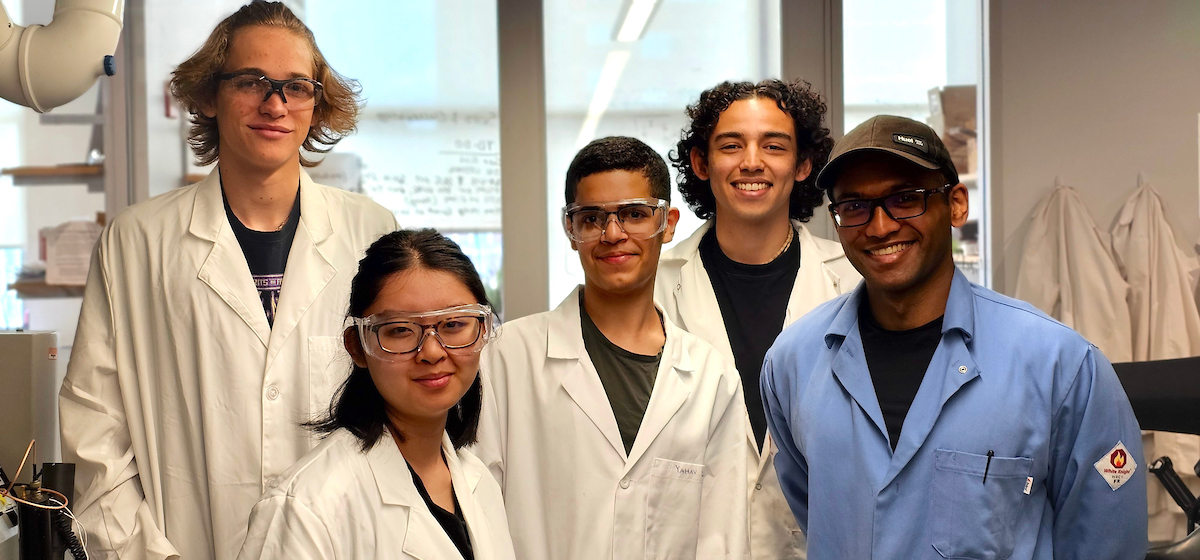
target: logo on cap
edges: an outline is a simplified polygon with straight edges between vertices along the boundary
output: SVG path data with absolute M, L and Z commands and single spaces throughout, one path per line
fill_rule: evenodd
M 925 139 L 919 136 L 898 133 L 893 135 L 893 142 L 899 144 L 909 146 L 917 149 L 925 153 L 928 153 L 928 147 Z

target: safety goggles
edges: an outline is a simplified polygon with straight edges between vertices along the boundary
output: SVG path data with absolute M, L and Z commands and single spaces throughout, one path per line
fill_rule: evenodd
M 653 198 L 638 198 L 621 200 L 599 205 L 589 205 L 571 204 L 563 208 L 563 224 L 567 236 L 574 241 L 583 243 L 594 241 L 602 237 L 608 226 L 611 215 L 616 217 L 618 226 L 629 238 L 644 239 L 653 237 L 666 230 L 668 203 L 664 200 Z
M 300 77 L 283 80 L 275 80 L 251 71 L 217 74 L 217 80 L 228 84 L 229 91 L 235 96 L 253 103 L 263 103 L 276 93 L 289 108 L 297 110 L 312 108 L 321 98 L 323 87 L 321 83 L 312 79 Z
M 352 317 L 348 320 L 356 327 L 363 350 L 377 359 L 392 361 L 403 355 L 419 351 L 430 335 L 449 353 L 459 355 L 478 353 L 496 333 L 498 322 L 490 307 L 482 304 L 468 304 L 418 314 L 414 313 L 386 312 L 364 318 Z
M 897 192 L 886 196 L 872 199 L 857 199 L 841 201 L 829 205 L 829 210 L 837 226 L 842 228 L 862 226 L 870 222 L 876 207 L 881 207 L 887 216 L 896 221 L 914 218 L 923 215 L 927 210 L 928 199 L 932 195 L 945 192 L 953 186 L 948 184 L 935 189 L 914 189 Z

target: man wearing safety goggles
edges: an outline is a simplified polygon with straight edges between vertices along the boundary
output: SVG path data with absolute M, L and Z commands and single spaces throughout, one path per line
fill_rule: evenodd
M 567 172 L 563 226 L 581 260 L 586 282 L 553 311 L 510 321 L 499 338 L 484 351 L 485 395 L 477 455 L 484 460 L 505 490 L 505 504 L 517 557 L 535 560 L 567 558 L 743 558 L 746 546 L 744 439 L 748 424 L 737 369 L 708 344 L 673 325 L 653 303 L 655 276 L 662 245 L 671 239 L 679 213 L 669 206 L 670 180 L 665 161 L 649 147 L 633 138 L 611 137 L 591 142 L 576 155 Z
M 177 189 L 174 183 L 155 185 L 163 194 L 135 205 L 112 218 L 94 248 L 72 353 L 59 401 L 63 460 L 77 465 L 76 495 L 70 505 L 87 531 L 90 555 L 137 560 L 173 558 L 232 560 L 245 538 L 250 511 L 269 484 L 313 447 L 312 435 L 301 427 L 334 392 L 342 352 L 339 326 L 358 259 L 375 239 L 397 228 L 393 213 L 366 197 L 316 183 L 302 168 L 313 165 L 312 153 L 326 152 L 354 130 L 359 108 L 358 84 L 332 70 L 305 24 L 282 3 L 254 0 L 218 24 L 201 48 L 174 70 L 170 90 L 191 115 L 188 140 L 197 161 L 213 169 L 201 182 Z

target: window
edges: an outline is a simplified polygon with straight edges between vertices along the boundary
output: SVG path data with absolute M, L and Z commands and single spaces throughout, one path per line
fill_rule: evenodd
M 972 282 L 987 282 L 982 247 L 987 242 L 986 211 L 986 189 L 979 171 L 982 150 L 979 119 L 977 115 L 982 47 L 981 3 L 977 0 L 917 0 L 898 2 L 883 0 L 843 0 L 845 131 L 875 115 L 893 114 L 928 123 L 939 133 L 950 150 L 962 182 L 967 185 L 970 204 L 968 224 L 954 230 L 954 257 L 957 265 Z
M 726 80 L 758 80 L 779 76 L 779 0 L 632 0 L 621 3 L 602 0 L 546 0 L 544 4 L 547 123 L 547 214 L 549 238 L 549 304 L 552 309 L 584 280 L 580 262 L 562 231 L 560 214 L 566 170 L 576 151 L 592 139 L 613 135 L 633 136 L 647 143 L 665 158 L 674 147 L 688 121 L 684 108 L 698 99 L 700 92 Z M 684 239 L 702 224 L 675 191 L 671 203 L 682 211 L 674 242 Z
M 360 178 L 361 191 L 395 213 L 401 228 L 435 228 L 456 241 L 477 266 L 495 306 L 500 307 L 501 261 L 498 84 L 495 0 L 466 0 L 452 3 L 424 0 L 397 2 L 390 0 L 359 1 L 350 9 L 340 0 L 307 0 L 302 14 L 330 64 L 340 73 L 360 81 L 366 103 L 356 133 L 338 144 L 330 162 Z M 313 170 L 314 178 L 322 173 L 322 165 Z

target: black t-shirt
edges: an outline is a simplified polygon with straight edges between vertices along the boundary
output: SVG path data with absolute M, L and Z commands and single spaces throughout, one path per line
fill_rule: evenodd
M 760 450 L 766 434 L 766 419 L 761 397 L 759 379 L 765 354 L 782 330 L 792 289 L 800 267 L 800 245 L 797 239 L 793 239 L 789 248 L 769 263 L 758 265 L 750 265 L 737 262 L 726 256 L 720 248 L 716 236 L 715 228 L 711 228 L 701 240 L 699 253 L 713 287 L 735 360 L 735 365 L 741 377 L 752 430 Z
M 905 418 L 919 389 L 930 362 L 941 339 L 944 315 L 924 325 L 910 330 L 894 331 L 883 329 L 875 320 L 869 308 L 868 299 L 864 294 L 859 310 L 859 327 L 867 363 L 893 451 L 896 447 Z
M 300 215 L 300 198 L 297 190 L 296 199 L 288 219 L 279 231 L 263 232 L 252 230 L 244 226 L 234 214 L 223 194 L 223 198 L 228 220 L 247 260 L 250 270 L 268 321 L 272 327 L 282 287 L 287 258 L 298 226 Z
M 454 511 L 450 512 L 437 505 L 432 499 L 422 481 L 411 465 L 406 462 L 414 483 L 420 495 L 431 512 L 465 560 L 474 560 L 473 549 L 470 539 L 468 527 L 465 518 L 462 513 L 456 494 L 452 487 L 452 494 L 454 505 Z
M 615 416 L 627 455 L 631 450 L 648 405 L 663 353 L 652 356 L 643 355 L 630 352 L 612 343 L 596 326 L 584 307 L 582 290 L 579 297 L 582 332 L 586 351 L 596 369 Z

